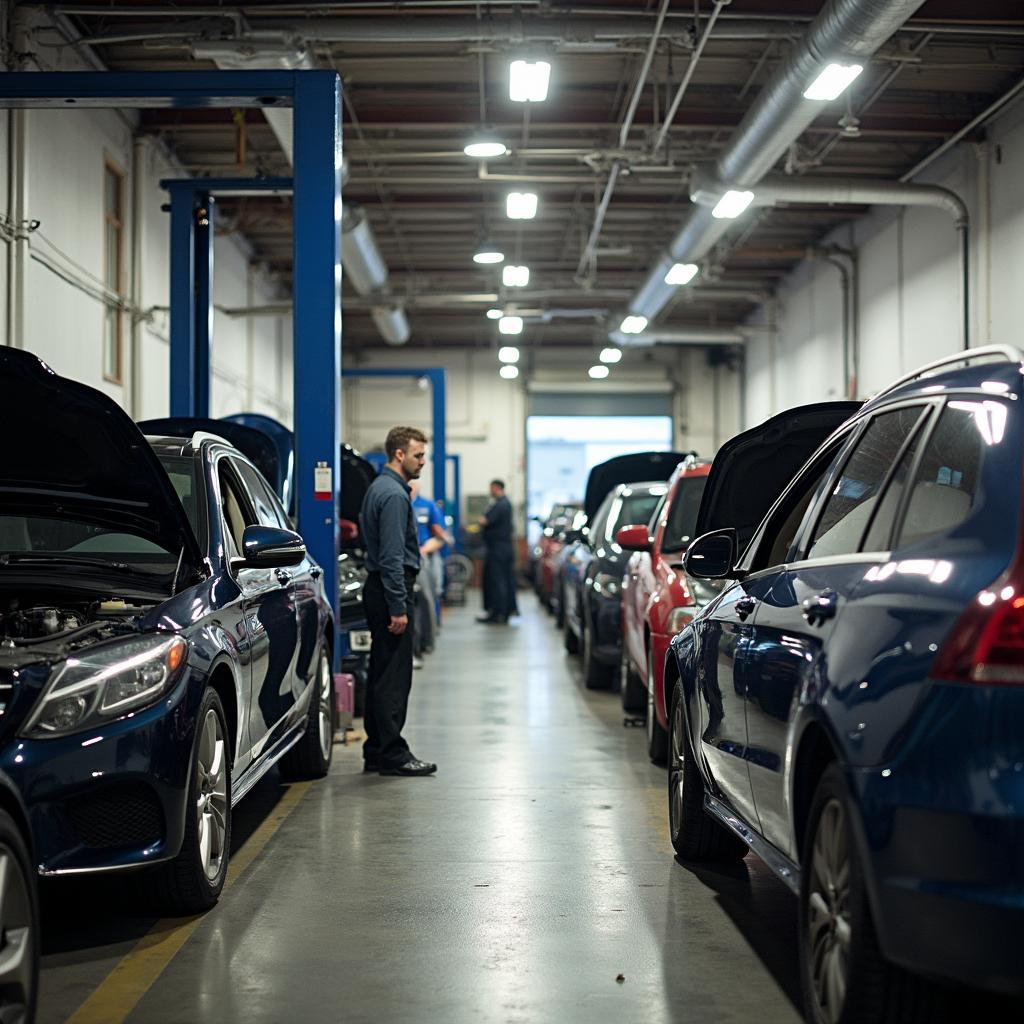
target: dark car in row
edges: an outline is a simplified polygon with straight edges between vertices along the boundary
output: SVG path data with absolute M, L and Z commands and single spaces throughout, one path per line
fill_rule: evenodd
M 685 563 L 693 577 L 727 580 L 724 590 L 673 640 L 665 669 L 671 727 L 668 809 L 672 842 L 681 859 L 730 861 L 753 849 L 799 897 L 800 967 L 807 1017 L 814 1022 L 932 1020 L 943 997 L 933 978 L 1024 995 L 1024 976 L 1017 943 L 1024 924 L 1024 471 L 1024 353 L 1006 347 L 964 352 L 902 379 L 863 406 L 835 403 L 790 410 L 735 438 L 715 458 Z
M 19 434 L 0 471 L 0 768 L 10 779 L 31 832 L 35 860 L 44 875 L 144 868 L 146 881 L 167 908 L 178 911 L 200 911 L 216 901 L 227 875 L 232 809 L 275 763 L 287 776 L 323 776 L 331 763 L 333 720 L 332 666 L 333 616 L 317 564 L 310 558 L 279 500 L 251 460 L 218 435 L 146 436 L 111 399 L 92 388 L 60 377 L 28 351 L 0 349 L 0 403 Z
M 560 587 L 564 624 L 564 643 L 569 654 L 581 653 L 585 686 L 594 689 L 612 686 L 621 660 L 621 583 L 629 554 L 615 540 L 616 531 L 623 525 L 649 521 L 668 489 L 666 482 L 683 456 L 673 452 L 645 452 L 616 457 L 593 468 L 588 478 L 584 502 L 585 527 L 569 537 L 562 565 Z
M 565 539 L 582 507 L 579 503 L 556 503 L 541 523 L 541 534 L 533 550 L 532 569 L 532 580 L 536 594 L 544 606 L 551 610 L 555 589 L 556 560 L 565 543 Z

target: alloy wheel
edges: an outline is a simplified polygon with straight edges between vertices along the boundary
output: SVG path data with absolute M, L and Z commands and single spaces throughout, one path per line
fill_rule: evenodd
M 220 719 L 215 710 L 211 707 L 207 712 L 203 723 L 198 755 L 199 793 L 197 804 L 199 847 L 203 871 L 211 882 L 219 876 L 226 853 L 227 813 L 227 762 L 224 735 Z
M 678 836 L 683 817 L 683 798 L 685 775 L 685 722 L 681 700 L 677 700 L 672 712 L 670 736 L 669 771 L 669 799 L 670 833 L 673 837 Z
M 808 951 L 814 998 L 820 1018 L 830 1024 L 838 1024 L 845 1005 L 851 937 L 850 898 L 850 858 L 847 816 L 842 804 L 837 798 L 831 798 L 822 810 L 814 837 L 807 909 Z
M 322 655 L 320 661 L 317 699 L 319 704 L 318 720 L 321 751 L 325 761 L 330 757 L 333 741 L 333 720 L 332 707 L 333 695 L 332 674 L 326 656 Z
M 21 1024 L 27 1020 L 28 1008 L 32 1003 L 34 978 L 33 955 L 32 913 L 27 879 L 15 854 L 6 844 L 0 843 L 0 1024 Z

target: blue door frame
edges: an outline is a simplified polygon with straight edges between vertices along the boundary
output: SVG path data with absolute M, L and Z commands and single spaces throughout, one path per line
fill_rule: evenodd
M 101 108 L 293 107 L 294 265 L 293 282 L 294 409 L 298 511 L 308 549 L 322 567 L 326 592 L 337 609 L 338 506 L 341 393 L 341 151 L 340 78 L 334 71 L 237 71 L 134 73 L 108 72 L 0 72 L 0 107 L 67 109 L 74 107 Z M 192 273 L 172 272 L 172 337 L 179 339 L 172 358 L 170 411 L 198 409 L 209 404 L 211 273 L 209 230 L 212 196 L 206 194 L 206 225 L 193 204 L 175 218 L 182 236 L 172 238 L 172 249 Z M 181 189 L 179 203 L 194 203 L 198 192 Z M 335 663 L 341 647 L 334 637 Z M 329 470 L 329 485 L 325 484 L 323 469 Z

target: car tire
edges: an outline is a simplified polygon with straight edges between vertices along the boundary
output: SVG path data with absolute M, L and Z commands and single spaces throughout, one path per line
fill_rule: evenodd
M 704 809 L 705 786 L 691 745 L 685 717 L 685 704 L 681 685 L 677 684 L 673 691 L 670 708 L 670 745 L 668 763 L 668 802 L 670 839 L 674 850 L 681 859 L 693 862 L 721 862 L 738 861 L 746 855 L 748 847 L 742 840 L 710 816 Z
M 565 629 L 565 597 L 564 586 L 560 592 L 560 598 L 555 602 L 553 594 L 551 600 L 551 608 L 555 617 L 555 622 L 558 629 Z
M 668 753 L 668 733 L 661 725 L 657 717 L 654 696 L 654 682 L 653 653 L 648 645 L 647 656 L 646 704 L 645 728 L 648 756 L 652 763 L 659 766 L 663 766 L 667 763 Z
M 646 709 L 646 695 L 644 686 L 642 681 L 633 669 L 626 642 L 623 636 L 620 664 L 620 694 L 623 711 L 634 715 L 645 713 Z
M 329 650 L 324 642 L 321 649 L 307 715 L 305 731 L 299 741 L 284 755 L 279 763 L 279 771 L 285 781 L 323 778 L 329 771 L 332 762 L 334 733 L 336 728 L 336 719 L 333 680 Z
M 169 913 L 184 914 L 206 911 L 217 902 L 226 879 L 231 843 L 231 761 L 230 740 L 222 703 L 215 690 L 207 688 L 203 695 L 197 716 L 197 731 L 190 769 L 183 842 L 177 857 L 155 870 L 153 877 L 153 893 L 162 908 Z
M 942 991 L 935 985 L 887 961 L 881 953 L 868 902 L 864 873 L 851 826 L 855 810 L 839 765 L 834 762 L 824 771 L 814 795 L 804 837 L 799 917 L 799 950 L 801 985 L 807 1021 L 819 1024 L 924 1024 L 941 1018 Z
M 563 591 L 563 597 L 560 607 L 560 617 L 562 624 L 564 649 L 571 655 L 576 655 L 580 653 L 580 642 L 579 638 L 573 630 L 565 609 L 564 590 Z
M 613 679 L 611 667 L 598 661 L 595 655 L 594 646 L 594 627 L 590 624 L 588 613 L 584 607 L 583 616 L 582 669 L 585 687 L 590 690 L 602 690 L 607 689 L 611 686 Z
M 35 1018 L 38 990 L 40 945 L 40 926 L 36 867 L 32 862 L 26 838 L 10 814 L 0 808 L 0 1020 L 32 1022 Z

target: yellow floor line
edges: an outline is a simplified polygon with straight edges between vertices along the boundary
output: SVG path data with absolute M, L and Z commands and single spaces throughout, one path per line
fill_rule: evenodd
M 159 920 L 110 973 L 68 1020 L 66 1024 L 121 1024 L 145 995 L 207 915 L 201 914 L 187 919 L 176 918 Z M 291 786 L 269 815 L 230 862 L 224 888 L 225 892 L 246 871 L 278 829 L 300 802 L 310 786 L 310 781 Z

